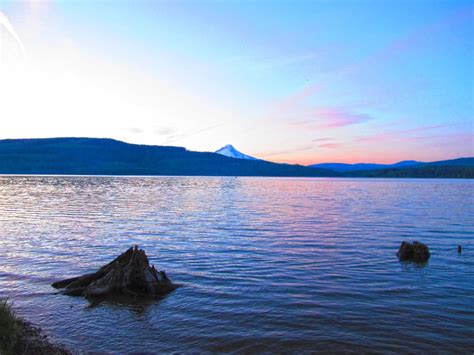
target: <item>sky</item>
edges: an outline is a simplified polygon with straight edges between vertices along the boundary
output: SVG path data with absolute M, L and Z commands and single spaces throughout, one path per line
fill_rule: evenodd
M 109 137 L 132 143 L 183 146 L 190 150 L 214 151 L 227 144 L 232 144 L 243 153 L 271 161 L 304 164 L 327 162 L 367 162 L 390 163 L 402 160 L 434 161 L 474 155 L 474 5 L 473 1 L 377 0 L 208 1 L 194 0 L 156 1 L 80 0 L 58 1 L 38 0 L 20 1 L 0 0 L 0 138 L 77 137 Z

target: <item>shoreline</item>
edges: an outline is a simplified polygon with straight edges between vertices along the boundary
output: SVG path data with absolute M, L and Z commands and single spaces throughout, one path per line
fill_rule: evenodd
M 51 342 L 46 334 L 42 331 L 41 327 L 32 324 L 16 314 L 12 307 L 12 303 L 8 300 L 2 299 L 0 301 L 0 353 L 3 355 L 23 354 L 48 355 L 68 355 L 72 353 L 60 344 Z

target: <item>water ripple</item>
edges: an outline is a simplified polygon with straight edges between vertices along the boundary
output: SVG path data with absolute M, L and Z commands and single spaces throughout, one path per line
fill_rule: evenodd
M 248 353 L 259 352 L 345 352 L 472 353 L 474 346 L 474 185 L 472 181 L 454 180 L 289 179 L 267 178 L 134 177 L 28 177 L 2 176 L 0 182 L 0 297 L 12 296 L 19 313 L 43 327 L 52 338 L 80 351 L 109 352 L 222 352 Z M 158 302 L 126 305 L 109 302 L 92 308 L 86 300 L 59 295 L 49 286 L 54 280 L 93 271 L 133 244 L 145 248 L 153 264 L 168 271 L 170 277 L 184 286 Z M 425 266 L 398 262 L 395 253 L 402 239 L 424 241 L 430 246 L 432 257 Z M 457 255 L 457 244 L 465 246 L 463 254 Z

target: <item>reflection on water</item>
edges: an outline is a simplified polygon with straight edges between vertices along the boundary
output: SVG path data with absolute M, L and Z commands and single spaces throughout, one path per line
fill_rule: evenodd
M 446 351 L 470 353 L 474 347 L 474 313 L 472 309 L 474 290 L 474 185 L 472 181 L 452 180 L 291 179 L 271 178 L 132 177 L 20 177 L 0 176 L 0 295 L 14 298 L 19 312 L 44 328 L 52 337 L 75 349 L 89 351 L 239 351 L 243 352 L 302 351 Z M 87 300 L 60 295 L 49 286 L 53 281 L 92 272 L 134 244 L 138 244 L 147 251 L 151 262 L 183 286 L 158 302 L 127 304 L 109 301 L 92 308 Z M 430 246 L 432 257 L 425 266 L 398 262 L 395 253 L 403 239 L 423 241 Z M 464 245 L 463 254 L 457 254 L 457 244 Z

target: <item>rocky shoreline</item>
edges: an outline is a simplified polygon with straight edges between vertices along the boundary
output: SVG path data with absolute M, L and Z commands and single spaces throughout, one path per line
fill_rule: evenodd
M 40 355 L 60 355 L 73 354 L 68 350 L 58 344 L 52 343 L 40 328 L 26 321 L 15 314 L 11 306 L 11 303 L 6 300 L 0 300 L 0 354 L 5 355 L 27 355 L 31 354 Z

